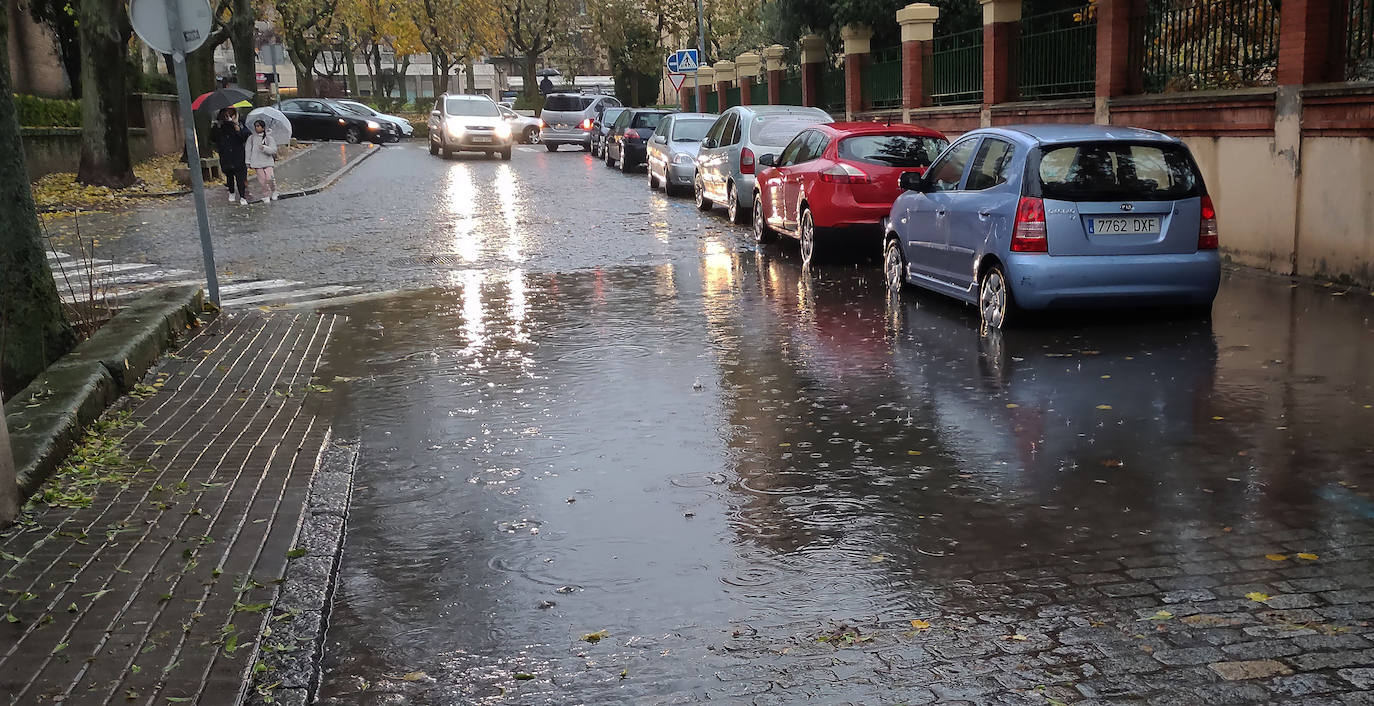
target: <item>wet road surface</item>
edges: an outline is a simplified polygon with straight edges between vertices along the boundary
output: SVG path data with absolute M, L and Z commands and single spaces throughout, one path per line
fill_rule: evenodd
M 373 259 L 346 266 L 437 287 L 354 305 L 324 371 L 336 396 L 336 433 L 363 444 L 326 652 L 324 704 L 798 703 L 1101 703 L 1142 698 L 1154 703 L 1369 703 L 1374 676 L 1374 500 L 1374 297 L 1244 272 L 1228 273 L 1211 322 L 1127 313 L 1050 320 L 997 338 L 979 335 L 973 309 L 914 292 L 889 300 L 875 263 L 844 255 L 803 276 L 792 244 L 753 249 L 745 232 L 598 165 L 580 153 L 517 153 L 514 163 L 440 161 L 403 147 L 371 162 L 427 176 L 406 203 L 429 210 L 358 226 L 377 237 Z M 353 175 L 320 216 L 360 209 Z M 389 256 L 432 258 L 425 267 L 389 268 Z

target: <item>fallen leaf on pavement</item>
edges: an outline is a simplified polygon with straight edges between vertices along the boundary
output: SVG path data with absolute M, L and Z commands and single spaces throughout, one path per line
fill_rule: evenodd
M 1284 561 L 1288 559 L 1288 555 L 1272 553 L 1270 554 L 1266 554 L 1265 558 L 1271 561 Z
M 609 637 L 609 632 L 604 629 L 596 632 L 585 634 L 580 638 L 583 641 L 594 644 L 607 637 Z
M 1150 620 L 1169 620 L 1173 618 L 1173 614 L 1168 611 L 1161 610 L 1149 617 L 1145 619 Z
M 1268 594 L 1260 592 L 1250 592 L 1245 595 L 1245 597 L 1256 602 L 1264 602 L 1272 598 Z
M 926 621 L 918 619 L 914 619 L 910 621 L 913 628 L 920 630 L 925 630 L 930 628 L 931 624 Z
M 1310 561 L 1315 561 L 1319 559 L 1318 555 L 1311 553 L 1305 553 L 1297 553 L 1297 558 Z
M 405 674 L 402 678 L 403 681 L 414 682 L 425 680 L 428 676 L 424 671 L 415 671 Z

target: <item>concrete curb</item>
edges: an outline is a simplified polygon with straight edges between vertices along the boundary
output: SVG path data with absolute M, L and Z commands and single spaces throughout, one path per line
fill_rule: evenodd
M 87 340 L 48 368 L 10 401 L 5 421 L 9 429 L 22 499 L 31 496 L 63 461 L 87 427 L 124 393 L 131 390 L 176 338 L 194 325 L 203 305 L 203 294 L 197 286 L 165 288 L 134 301 Z
M 312 187 L 306 189 L 279 193 L 279 199 L 296 198 L 315 194 L 330 187 L 350 171 L 367 159 L 381 151 L 381 147 L 377 145 L 370 145 L 363 153 Z
M 305 550 L 298 556 L 290 556 L 272 611 L 264 617 L 251 665 L 263 664 L 266 669 L 245 674 L 244 690 L 237 702 L 253 706 L 302 706 L 313 703 L 320 684 L 324 641 L 341 559 L 347 517 L 358 457 L 358 443 L 332 439 L 332 431 L 321 450 L 311 484 L 311 493 L 295 543 L 296 551 Z

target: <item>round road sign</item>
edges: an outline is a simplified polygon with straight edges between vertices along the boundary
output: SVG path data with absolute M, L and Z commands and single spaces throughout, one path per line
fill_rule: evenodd
M 131 0 L 129 10 L 130 21 L 134 30 L 143 41 L 159 53 L 169 54 L 173 51 L 166 6 L 168 0 Z M 177 3 L 185 46 L 184 50 L 189 53 L 200 47 L 206 40 L 212 29 L 212 14 L 208 0 L 170 0 Z

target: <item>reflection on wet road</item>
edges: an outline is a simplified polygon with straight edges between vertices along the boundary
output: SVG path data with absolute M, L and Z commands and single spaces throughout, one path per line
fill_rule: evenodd
M 992 338 L 979 336 L 972 309 L 916 293 L 889 301 L 874 266 L 836 263 L 804 277 L 791 246 L 750 251 L 743 234 L 663 235 L 666 263 L 557 271 L 524 260 L 516 239 L 493 246 L 471 208 L 472 184 L 454 169 L 444 199 L 454 252 L 469 253 L 441 289 L 353 306 L 326 373 L 337 377 L 337 433 L 361 438 L 363 452 L 327 649 L 322 699 L 331 704 L 794 703 L 1050 702 L 1095 695 L 1154 695 L 1172 703 L 1272 701 L 1279 686 L 1225 681 L 1206 664 L 1299 654 L 1304 635 L 1344 640 L 1354 659 L 1330 668 L 1358 664 L 1371 610 L 1369 559 L 1374 558 L 1374 408 L 1371 302 L 1249 274 L 1228 275 L 1212 322 L 1124 314 L 1058 321 Z M 683 203 L 647 197 L 650 223 Z M 508 208 L 481 218 L 519 222 Z M 1291 598 L 1258 603 L 1251 592 Z

